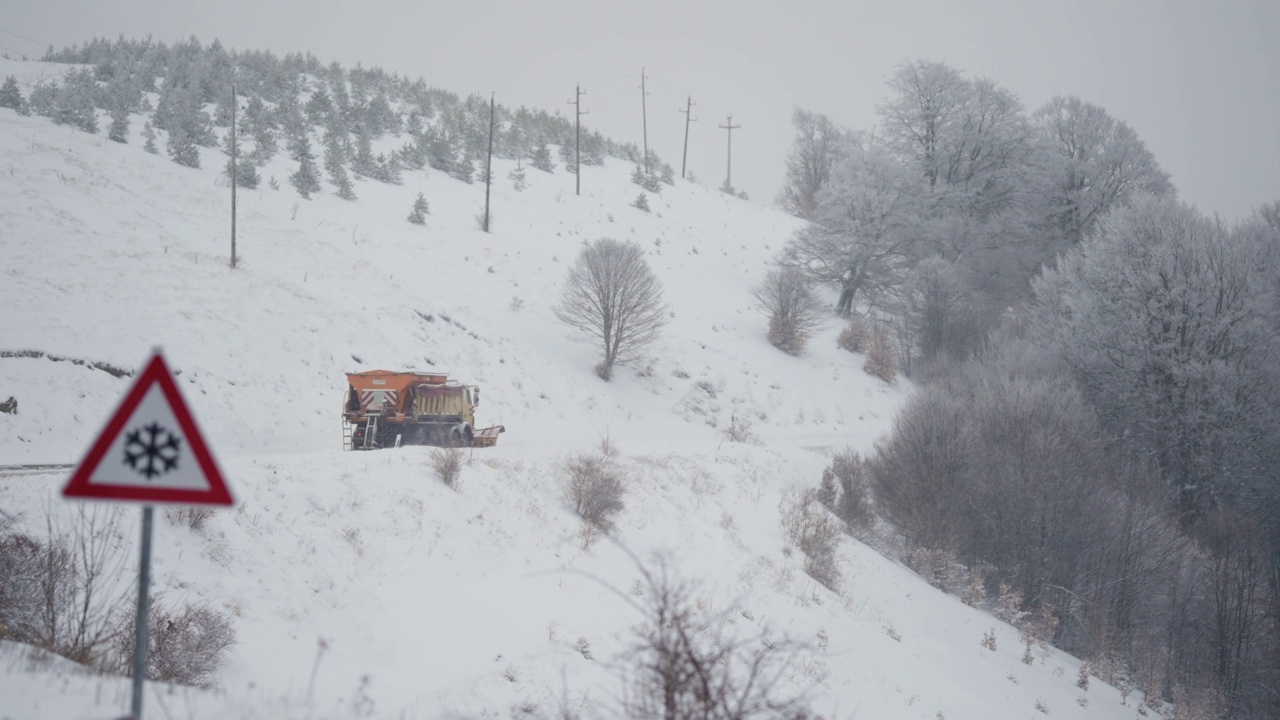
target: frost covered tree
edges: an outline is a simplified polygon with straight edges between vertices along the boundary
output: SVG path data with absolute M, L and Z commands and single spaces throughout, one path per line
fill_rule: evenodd
M 425 224 L 425 215 L 429 213 L 429 205 L 423 193 L 419 192 L 415 200 L 410 214 L 408 217 L 409 222 L 420 225 Z
M 1168 174 L 1162 170 L 1152 154 L 1131 127 L 1109 115 L 1103 108 L 1082 101 L 1076 97 L 1058 96 L 1034 113 L 1033 122 L 1051 149 L 1051 214 L 1062 243 L 1067 247 L 1079 242 L 1100 218 L 1113 208 L 1122 205 L 1135 194 L 1146 193 L 1161 197 L 1172 197 L 1174 193 Z
M 336 188 L 336 195 L 345 200 L 355 200 L 356 196 L 351 181 L 344 164 L 345 155 L 343 147 L 338 135 L 331 129 L 326 133 L 325 140 L 324 165 L 331 182 Z
M 5 107 L 10 108 L 22 114 L 26 112 L 26 103 L 22 95 L 16 79 L 13 75 L 9 75 L 2 86 L 0 86 L 0 107 Z
M 599 340 L 602 344 L 603 358 L 596 368 L 597 376 L 609 381 L 614 365 L 633 360 L 648 346 L 658 339 L 667 321 L 667 309 L 663 302 L 661 285 L 644 258 L 644 251 L 635 243 L 602 238 L 584 247 L 566 277 L 561 302 L 555 313 L 561 321 Z
M 521 162 L 517 159 L 517 165 L 508 174 L 508 179 L 511 180 L 513 187 L 516 191 L 523 191 L 527 186 L 526 172 Z
M 200 168 L 200 156 L 199 149 L 188 134 L 180 127 L 176 127 L 169 132 L 167 147 L 167 152 L 174 162 L 187 167 Z
M 294 151 L 299 164 L 297 170 L 289 176 L 290 181 L 297 190 L 300 196 L 305 199 L 310 199 L 312 193 L 318 192 L 320 188 L 319 174 L 307 135 L 303 133 L 295 143 Z
M 556 166 L 552 158 L 551 152 L 547 143 L 542 141 L 534 151 L 530 159 L 531 166 L 544 172 L 554 172 Z
M 143 149 L 152 154 L 158 154 L 158 149 L 156 143 L 157 135 L 149 119 L 144 123 L 143 136 L 145 141 Z
M 842 155 L 845 146 L 842 129 L 824 115 L 797 107 L 793 111 L 792 125 L 795 131 L 795 138 L 786 160 L 785 181 L 777 199 L 778 204 L 786 211 L 798 217 L 812 219 L 817 206 L 817 196 L 829 180 L 833 167 Z
M 122 106 L 117 106 L 110 111 L 111 123 L 108 129 L 108 138 L 113 141 L 120 143 L 127 143 L 127 138 L 129 127 L 129 112 Z
M 96 133 L 99 128 L 95 107 L 97 99 L 97 85 L 94 73 L 90 68 L 69 71 L 56 96 L 54 118 L 55 122 L 74 126 L 88 133 Z
M 1268 444 L 1265 418 L 1272 416 L 1261 363 L 1271 354 L 1277 327 L 1275 281 L 1266 275 L 1275 247 L 1264 239 L 1235 232 L 1172 200 L 1142 196 L 1129 207 L 1116 210 L 1100 221 L 1095 232 L 1034 284 L 1039 321 L 1044 337 L 1058 339 L 1066 363 L 1100 409 L 1130 441 L 1151 452 L 1167 482 L 1183 523 L 1193 522 L 1254 484 L 1262 469 L 1256 452 Z
M 907 169 L 879 150 L 849 142 L 823 189 L 818 192 L 813 210 L 813 223 L 801 229 L 784 249 L 784 262 L 803 270 L 812 281 L 841 289 L 841 297 L 836 309 L 839 314 L 848 315 L 856 303 L 865 303 L 873 307 L 882 306 L 895 297 L 915 256 L 920 200 L 919 183 Z

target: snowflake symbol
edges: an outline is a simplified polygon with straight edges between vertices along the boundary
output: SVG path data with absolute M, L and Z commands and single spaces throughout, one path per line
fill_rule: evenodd
M 125 463 L 148 479 L 150 479 L 176 469 L 181 440 L 153 421 L 151 424 L 131 431 L 126 435 Z

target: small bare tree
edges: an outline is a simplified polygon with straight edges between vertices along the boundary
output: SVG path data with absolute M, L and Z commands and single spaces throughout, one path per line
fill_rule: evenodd
M 697 585 L 676 576 L 660 557 L 656 569 L 641 568 L 640 596 L 637 600 L 619 593 L 643 618 L 635 627 L 636 639 L 624 662 L 630 668 L 623 714 L 636 719 L 702 718 L 708 720 L 747 720 L 751 718 L 802 718 L 811 716 L 803 688 L 789 692 L 785 682 L 792 669 L 793 658 L 808 649 L 786 638 L 772 638 L 766 629 L 756 632 L 739 628 L 732 609 L 715 614 L 701 608 Z
M 566 465 L 566 476 L 563 484 L 566 500 L 573 505 L 574 512 L 583 519 L 582 537 L 584 549 L 589 547 L 600 533 L 608 533 L 614 528 L 614 516 L 624 508 L 625 481 L 624 472 L 606 455 L 584 455 L 572 457 Z
M 776 347 L 791 355 L 799 355 L 808 339 L 823 321 L 824 311 L 821 303 L 813 294 L 802 271 L 793 267 L 783 267 L 769 271 L 759 285 L 753 289 L 752 294 L 758 308 L 769 317 L 768 340 Z
M 613 365 L 633 360 L 642 349 L 656 340 L 666 323 L 666 307 L 663 302 L 661 285 L 645 260 L 643 250 L 635 243 L 603 238 L 588 245 L 583 249 L 567 276 L 561 305 L 555 313 L 560 320 L 602 340 L 604 357 L 595 370 L 602 379 L 611 379 Z

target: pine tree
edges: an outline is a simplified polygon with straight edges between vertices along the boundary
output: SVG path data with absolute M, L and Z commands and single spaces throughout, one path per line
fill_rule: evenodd
M 252 189 L 256 188 L 260 180 L 255 163 L 250 159 L 245 158 L 239 147 L 239 142 L 234 149 L 236 161 L 235 169 L 236 181 L 237 186 Z M 227 133 L 223 150 L 229 155 L 233 154 L 230 139 L 230 133 Z M 229 179 L 231 176 L 231 161 L 229 157 L 224 169 L 224 173 Z
M 344 165 L 345 151 L 336 133 L 331 130 L 326 133 L 325 144 L 324 165 L 331 182 L 337 189 L 337 195 L 344 200 L 355 200 L 356 198 L 351 181 Z
M 158 154 L 158 149 L 156 143 L 156 133 L 149 119 L 144 123 L 143 136 L 145 140 L 144 149 L 151 154 Z
M 320 190 L 319 175 L 311 149 L 309 140 L 304 132 L 295 143 L 295 155 L 299 162 L 299 168 L 288 177 L 303 199 L 310 199 L 311 194 Z
M 352 170 L 358 176 L 373 178 L 377 176 L 378 165 L 372 150 L 371 142 L 372 138 L 371 133 L 366 123 L 361 123 L 356 132 L 356 151 L 352 163 Z
M 523 191 L 527 186 L 526 173 L 519 159 L 516 167 L 509 172 L 508 179 L 512 181 L 513 187 L 516 191 Z
M 174 162 L 187 167 L 200 168 L 200 155 L 197 147 L 188 134 L 180 127 L 175 127 L 170 131 L 167 146 L 168 153 Z
M 11 75 L 6 78 L 2 87 L 0 87 L 0 107 L 5 107 L 10 108 L 21 113 L 26 109 L 26 104 L 22 96 L 15 77 Z
M 531 166 L 541 171 L 550 173 L 554 171 L 556 167 L 552 159 L 552 155 L 546 142 L 542 142 L 535 150 L 531 158 Z
M 127 143 L 127 137 L 129 126 L 129 112 L 122 106 L 117 106 L 111 112 L 111 117 L 112 121 L 108 130 L 108 138 L 113 141 L 120 143 Z
M 425 223 L 425 215 L 429 213 L 429 208 L 428 203 L 421 191 L 415 200 L 411 213 L 408 217 L 409 222 L 420 225 Z
M 641 192 L 634 202 L 633 201 L 632 206 L 646 212 L 650 212 L 650 207 L 648 202 L 646 193 Z

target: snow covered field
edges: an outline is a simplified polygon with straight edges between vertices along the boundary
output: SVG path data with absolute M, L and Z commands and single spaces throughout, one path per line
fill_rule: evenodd
M 797 359 L 772 349 L 748 293 L 799 221 L 773 210 L 682 181 L 651 198 L 652 214 L 629 207 L 639 192 L 622 161 L 583 170 L 582 195 L 575 197 L 571 173 L 527 170 L 529 188 L 517 193 L 506 176 L 514 164 L 495 160 L 492 235 L 476 229 L 485 191 L 433 171 L 406 171 L 401 187 L 359 181 L 355 204 L 335 197 L 329 184 L 315 200 L 300 200 L 286 180 L 294 165 L 282 154 L 261 171 L 263 186 L 239 192 L 238 269 L 229 269 L 229 197 L 221 153 L 202 148 L 202 170 L 189 169 L 141 151 L 142 116 L 134 116 L 128 146 L 0 108 L 0 354 L 28 351 L 36 357 L 0 357 L 0 401 L 15 396 L 18 414 L 0 414 L 0 465 L 77 462 L 131 381 L 82 362 L 132 370 L 161 345 L 239 501 L 197 532 L 159 519 L 153 582 L 168 597 L 207 602 L 234 615 L 240 639 L 213 692 L 150 686 L 148 717 L 217 718 L 476 717 L 555 716 L 563 706 L 583 717 L 612 717 L 621 691 L 620 662 L 639 617 L 623 598 L 639 577 L 628 551 L 646 561 L 662 551 L 678 574 L 698 581 L 706 608 L 735 611 L 738 624 L 812 645 L 788 667 L 786 683 L 810 691 L 814 711 L 831 718 L 1036 718 L 1130 718 L 1137 704 L 1095 679 L 1086 692 L 1074 686 L 1079 661 L 1053 651 L 1025 666 L 1017 631 L 931 587 L 910 571 L 849 537 L 842 541 L 838 594 L 808 578 L 780 525 L 780 508 L 798 488 L 815 486 L 834 449 L 870 450 L 911 388 L 907 380 L 888 385 L 862 372 L 863 357 L 836 349 L 834 319 Z M 455 492 L 433 477 L 425 448 L 343 453 L 339 413 L 346 372 L 373 369 L 441 369 L 483 388 L 477 423 L 506 425 L 497 447 L 472 452 Z M 594 376 L 599 349 L 554 318 L 562 281 L 583 243 L 604 236 L 639 242 L 664 287 L 672 321 L 645 361 L 619 369 L 609 384 Z M 0 718 L 109 718 L 128 708 L 128 681 L 89 675 L 60 660 L 37 663 L 30 648 L 0 643 Z M 563 462 L 575 452 L 596 450 L 605 436 L 615 445 L 630 482 L 615 538 L 582 550 L 578 522 L 560 491 Z M 0 476 L 0 506 L 39 530 L 46 505 L 62 515 L 71 510 L 58 496 L 66 473 Z M 66 67 L 0 60 L 0 76 L 55 77 Z M 133 568 L 137 509 L 124 508 L 117 542 Z M 730 443 L 722 433 L 734 417 L 748 419 L 761 444 Z M 405 221 L 418 191 L 431 203 L 425 227 Z M 994 626 L 999 650 L 979 645 Z

